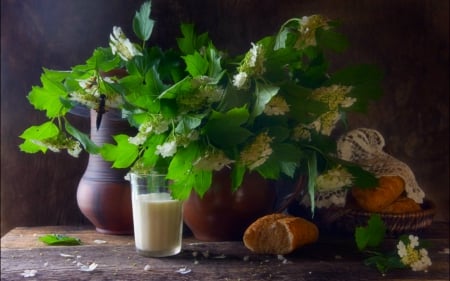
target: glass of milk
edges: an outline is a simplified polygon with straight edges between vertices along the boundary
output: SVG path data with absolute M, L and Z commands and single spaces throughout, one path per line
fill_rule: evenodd
M 152 173 L 147 175 L 139 175 L 131 173 L 129 174 L 132 190 L 132 201 L 134 232 L 136 251 L 141 255 L 151 257 L 164 257 L 178 254 L 181 250 L 182 240 L 182 229 L 183 225 L 182 214 L 182 202 L 178 200 L 173 199 L 169 190 L 169 184 L 165 177 L 165 174 Z

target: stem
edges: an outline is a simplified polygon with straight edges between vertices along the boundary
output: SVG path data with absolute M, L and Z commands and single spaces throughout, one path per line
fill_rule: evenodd
M 291 203 L 298 198 L 304 189 L 306 185 L 306 176 L 304 175 L 300 175 L 293 192 L 292 192 L 286 196 L 277 211 L 279 213 L 283 212 L 286 208 L 288 208 Z

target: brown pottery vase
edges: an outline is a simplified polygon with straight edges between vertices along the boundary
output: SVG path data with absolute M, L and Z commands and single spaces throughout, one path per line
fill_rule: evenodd
M 231 184 L 230 169 L 224 169 L 214 173 L 211 187 L 201 199 L 196 192 L 192 192 L 190 196 L 184 203 L 183 215 L 184 221 L 197 239 L 204 241 L 224 241 L 241 240 L 244 232 L 248 226 L 258 218 L 273 211 L 276 195 L 274 186 L 271 182 L 264 179 L 257 173 L 246 174 L 240 188 L 233 193 L 231 189 Z
M 100 155 L 96 155 L 90 154 L 87 167 L 79 183 L 77 191 L 77 200 L 80 210 L 95 227 L 98 232 L 109 234 L 133 234 L 133 225 L 131 201 L 131 190 L 129 182 L 123 179 L 128 170 L 111 168 L 112 164 L 103 160 Z M 101 125 L 97 131 L 96 126 L 96 111 L 90 111 L 91 125 L 90 131 L 92 140 L 98 145 L 112 141 L 111 136 L 116 134 L 129 132 L 131 129 L 127 122 L 109 112 L 105 113 L 102 119 Z

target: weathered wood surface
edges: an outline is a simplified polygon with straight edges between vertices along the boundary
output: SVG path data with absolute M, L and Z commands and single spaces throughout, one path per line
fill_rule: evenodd
M 241 242 L 203 242 L 190 238 L 184 239 L 182 254 L 166 258 L 146 258 L 135 253 L 133 236 L 114 236 L 100 234 L 89 228 L 67 227 L 16 228 L 1 238 L 1 280 L 24 280 L 20 274 L 27 270 L 34 269 L 38 271 L 35 277 L 26 278 L 25 280 L 286 280 L 306 280 L 310 281 L 335 280 L 349 281 L 356 280 L 449 280 L 449 255 L 444 253 L 445 248 L 449 248 L 449 223 L 436 223 L 420 236 L 431 242 L 429 253 L 433 263 L 427 273 L 404 270 L 391 271 L 386 276 L 382 276 L 374 269 L 362 265 L 362 255 L 356 251 L 351 237 L 322 237 L 318 243 L 300 249 L 292 254 L 281 257 L 269 255 L 256 255 L 247 250 Z M 79 237 L 84 243 L 80 246 L 47 246 L 37 240 L 41 234 L 58 233 Z M 77 262 L 88 264 L 95 262 L 99 266 L 92 272 L 80 272 Z M 185 275 L 176 271 L 186 269 L 191 271 Z M 106 244 L 96 244 L 93 240 L 105 240 Z M 65 257 L 60 254 L 71 255 L 74 257 Z M 145 270 L 146 265 L 150 265 L 150 270 Z M 387 241 L 392 246 L 395 241 Z

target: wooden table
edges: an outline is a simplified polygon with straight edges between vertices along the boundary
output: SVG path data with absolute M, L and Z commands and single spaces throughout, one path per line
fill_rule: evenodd
M 101 234 L 89 227 L 17 227 L 1 238 L 1 280 L 171 280 L 283 280 L 290 281 L 297 280 L 320 281 L 340 280 L 344 281 L 363 280 L 427 280 L 431 281 L 442 280 L 449 280 L 449 223 L 435 223 L 419 236 L 430 241 L 429 254 L 433 263 L 428 272 L 414 272 L 408 269 L 394 270 L 383 276 L 373 268 L 365 266 L 362 262 L 363 256 L 356 249 L 351 236 L 332 236 L 322 235 L 316 244 L 304 247 L 289 255 L 282 256 L 260 255 L 253 254 L 245 248 L 242 242 L 202 242 L 189 237 L 183 240 L 183 251 L 178 255 L 166 258 L 146 258 L 135 253 L 133 236 L 115 236 Z M 78 237 L 84 243 L 80 246 L 48 246 L 37 240 L 39 236 L 50 233 L 58 233 Z M 80 272 L 78 262 L 88 265 L 94 262 L 99 265 L 93 272 Z M 26 278 L 21 275 L 24 270 L 37 270 L 36 276 Z M 394 239 L 385 242 L 393 247 L 396 245 Z M 94 241 L 102 240 L 107 242 L 100 245 Z

